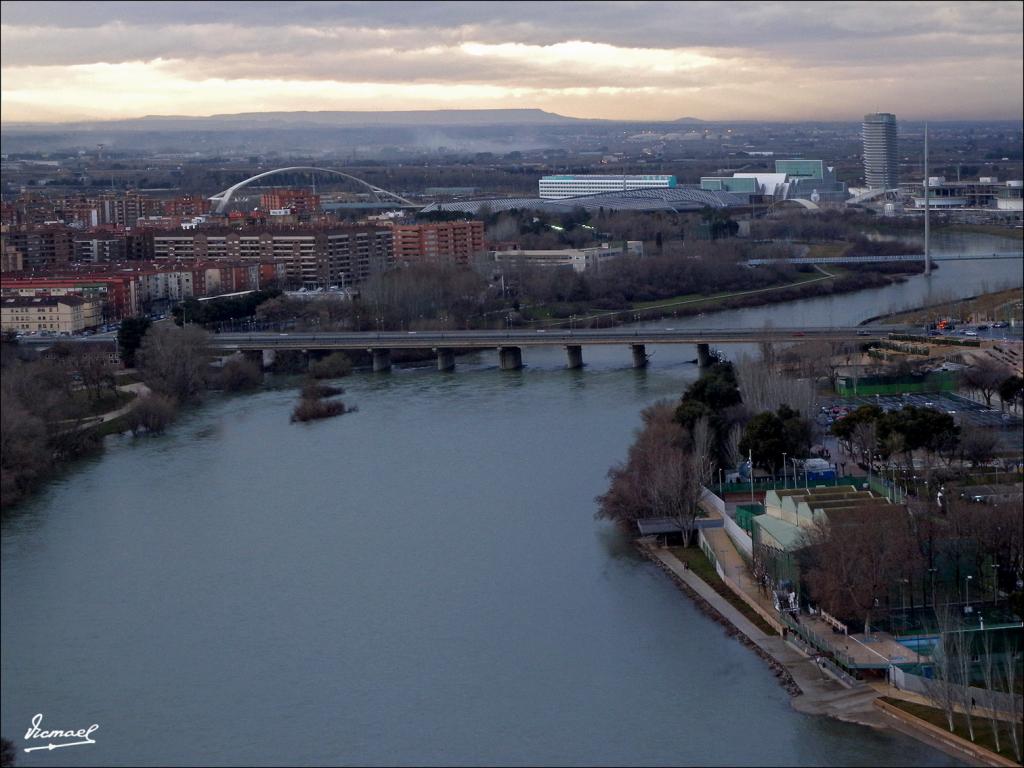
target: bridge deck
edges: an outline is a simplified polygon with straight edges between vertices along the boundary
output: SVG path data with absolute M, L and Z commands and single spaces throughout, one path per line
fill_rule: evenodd
M 372 349 L 405 349 L 451 347 L 463 348 L 530 347 L 580 345 L 686 344 L 818 340 L 841 341 L 868 338 L 884 338 L 888 333 L 906 330 L 904 326 L 878 326 L 870 328 L 803 328 L 762 330 L 734 329 L 666 330 L 618 330 L 479 331 L 346 333 L 215 334 L 212 339 L 213 346 L 226 349 Z
M 907 332 L 911 328 L 904 325 L 751 329 L 612 329 L 558 330 L 371 332 L 302 332 L 216 333 L 211 335 L 211 347 L 227 350 L 297 349 L 401 349 L 530 347 L 580 345 L 714 344 L 770 342 L 794 342 L 814 340 L 837 341 L 863 341 L 884 338 L 890 333 Z M 24 337 L 19 342 L 31 346 L 50 346 L 58 341 L 91 344 L 115 344 L 117 339 L 107 336 L 83 337 Z

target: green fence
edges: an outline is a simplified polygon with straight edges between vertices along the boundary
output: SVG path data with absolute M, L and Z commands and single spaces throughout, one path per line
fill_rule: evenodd
M 873 395 L 895 395 L 909 393 L 942 392 L 955 392 L 958 386 L 958 376 L 952 372 L 946 371 L 928 374 L 924 376 L 890 377 L 838 377 L 835 387 L 837 394 L 845 397 Z
M 780 490 L 788 488 L 805 488 L 802 476 L 796 484 L 791 477 L 787 480 L 769 478 L 765 479 L 755 479 L 753 483 L 753 489 L 755 493 L 764 492 L 768 490 Z M 841 485 L 854 485 L 859 488 L 861 484 L 866 481 L 864 477 L 856 477 L 847 476 L 834 479 L 813 480 L 809 482 L 810 487 L 820 487 L 825 486 L 829 487 Z M 730 483 L 709 486 L 711 490 L 718 490 L 719 494 L 751 492 L 751 481 L 746 482 Z
M 752 534 L 753 522 L 753 517 L 764 513 L 764 506 L 760 504 L 746 504 L 737 506 L 735 516 L 735 522 L 745 531 L 749 534 Z

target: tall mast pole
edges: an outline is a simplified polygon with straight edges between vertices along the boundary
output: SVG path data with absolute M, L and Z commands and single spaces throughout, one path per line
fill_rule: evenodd
M 930 224 L 929 220 L 930 208 L 929 172 L 928 155 L 928 126 L 926 122 L 924 133 L 924 197 L 925 203 L 924 236 L 925 276 L 930 275 L 931 271 L 930 246 Z

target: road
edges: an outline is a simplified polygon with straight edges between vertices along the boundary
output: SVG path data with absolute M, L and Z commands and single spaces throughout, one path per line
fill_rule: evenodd
M 908 326 L 885 325 L 867 328 L 858 326 L 842 327 L 749 329 L 627 329 L 464 331 L 363 332 L 220 333 L 212 335 L 212 347 L 223 349 L 379 349 L 529 347 L 579 345 L 685 344 L 804 341 L 811 340 L 846 341 L 858 339 L 884 338 L 888 333 L 908 331 Z

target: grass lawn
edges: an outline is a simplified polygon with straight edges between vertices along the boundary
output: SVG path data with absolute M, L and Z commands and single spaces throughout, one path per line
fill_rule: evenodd
M 84 407 L 90 416 L 98 416 L 122 407 L 135 398 L 135 394 L 131 392 L 111 391 L 105 391 L 99 400 L 93 398 L 91 392 L 86 390 L 79 390 L 72 393 L 73 399 Z
M 767 634 L 772 635 L 777 634 L 775 629 L 770 625 L 754 610 L 728 587 L 718 575 L 711 563 L 699 547 L 673 547 L 669 549 L 677 559 L 688 564 L 689 568 L 693 573 L 704 581 L 751 622 Z
M 939 231 L 960 232 L 966 232 L 993 235 L 1020 240 L 1024 238 L 1024 229 L 1013 227 L 1006 227 L 993 224 L 957 224 L 940 228 Z
M 793 281 L 763 288 L 740 291 L 722 292 L 705 296 L 700 294 L 687 294 L 659 300 L 632 303 L 632 310 L 642 310 L 662 308 L 670 308 L 676 305 L 684 305 L 702 308 L 713 308 L 720 300 L 755 292 L 767 292 L 789 288 L 824 277 L 820 272 L 816 272 L 802 273 Z
M 990 720 L 986 717 L 972 716 L 975 735 L 974 743 L 1010 759 L 1015 759 L 1008 723 L 1000 720 L 1000 743 L 1002 750 L 997 752 Z M 898 699 L 883 697 L 882 700 L 912 715 L 948 731 L 948 722 L 944 712 L 936 708 Z M 964 714 L 954 715 L 955 735 L 970 741 Z
M 1003 315 L 1019 315 L 1015 312 L 1006 312 L 1003 308 L 1009 305 L 1011 310 L 1016 302 L 1020 302 L 1020 288 L 1015 288 L 982 294 L 973 299 L 963 299 L 951 301 L 928 309 L 914 309 L 887 316 L 885 321 L 892 322 L 923 323 L 942 317 L 957 317 L 963 314 L 992 315 L 1002 319 Z
M 806 256 L 816 258 L 829 258 L 841 256 L 849 249 L 850 244 L 845 242 L 827 242 L 825 243 L 818 243 L 808 244 L 808 252 Z
M 96 427 L 93 431 L 97 436 L 102 437 L 113 434 L 119 434 L 129 429 L 128 424 L 128 413 L 103 423 Z
M 717 306 L 724 300 L 749 294 L 766 293 L 776 290 L 782 290 L 827 277 L 835 278 L 839 272 L 830 266 L 827 276 L 818 271 L 799 274 L 795 280 L 777 285 L 740 291 L 720 292 L 707 295 L 690 293 L 652 301 L 634 302 L 627 308 L 615 310 L 597 310 L 577 314 L 578 321 L 585 321 L 592 318 L 622 315 L 632 312 L 641 312 L 685 306 L 689 309 L 714 311 L 721 308 Z M 534 305 L 524 311 L 533 321 L 555 321 L 551 305 Z M 568 325 L 570 320 L 564 318 L 557 318 L 559 324 Z

